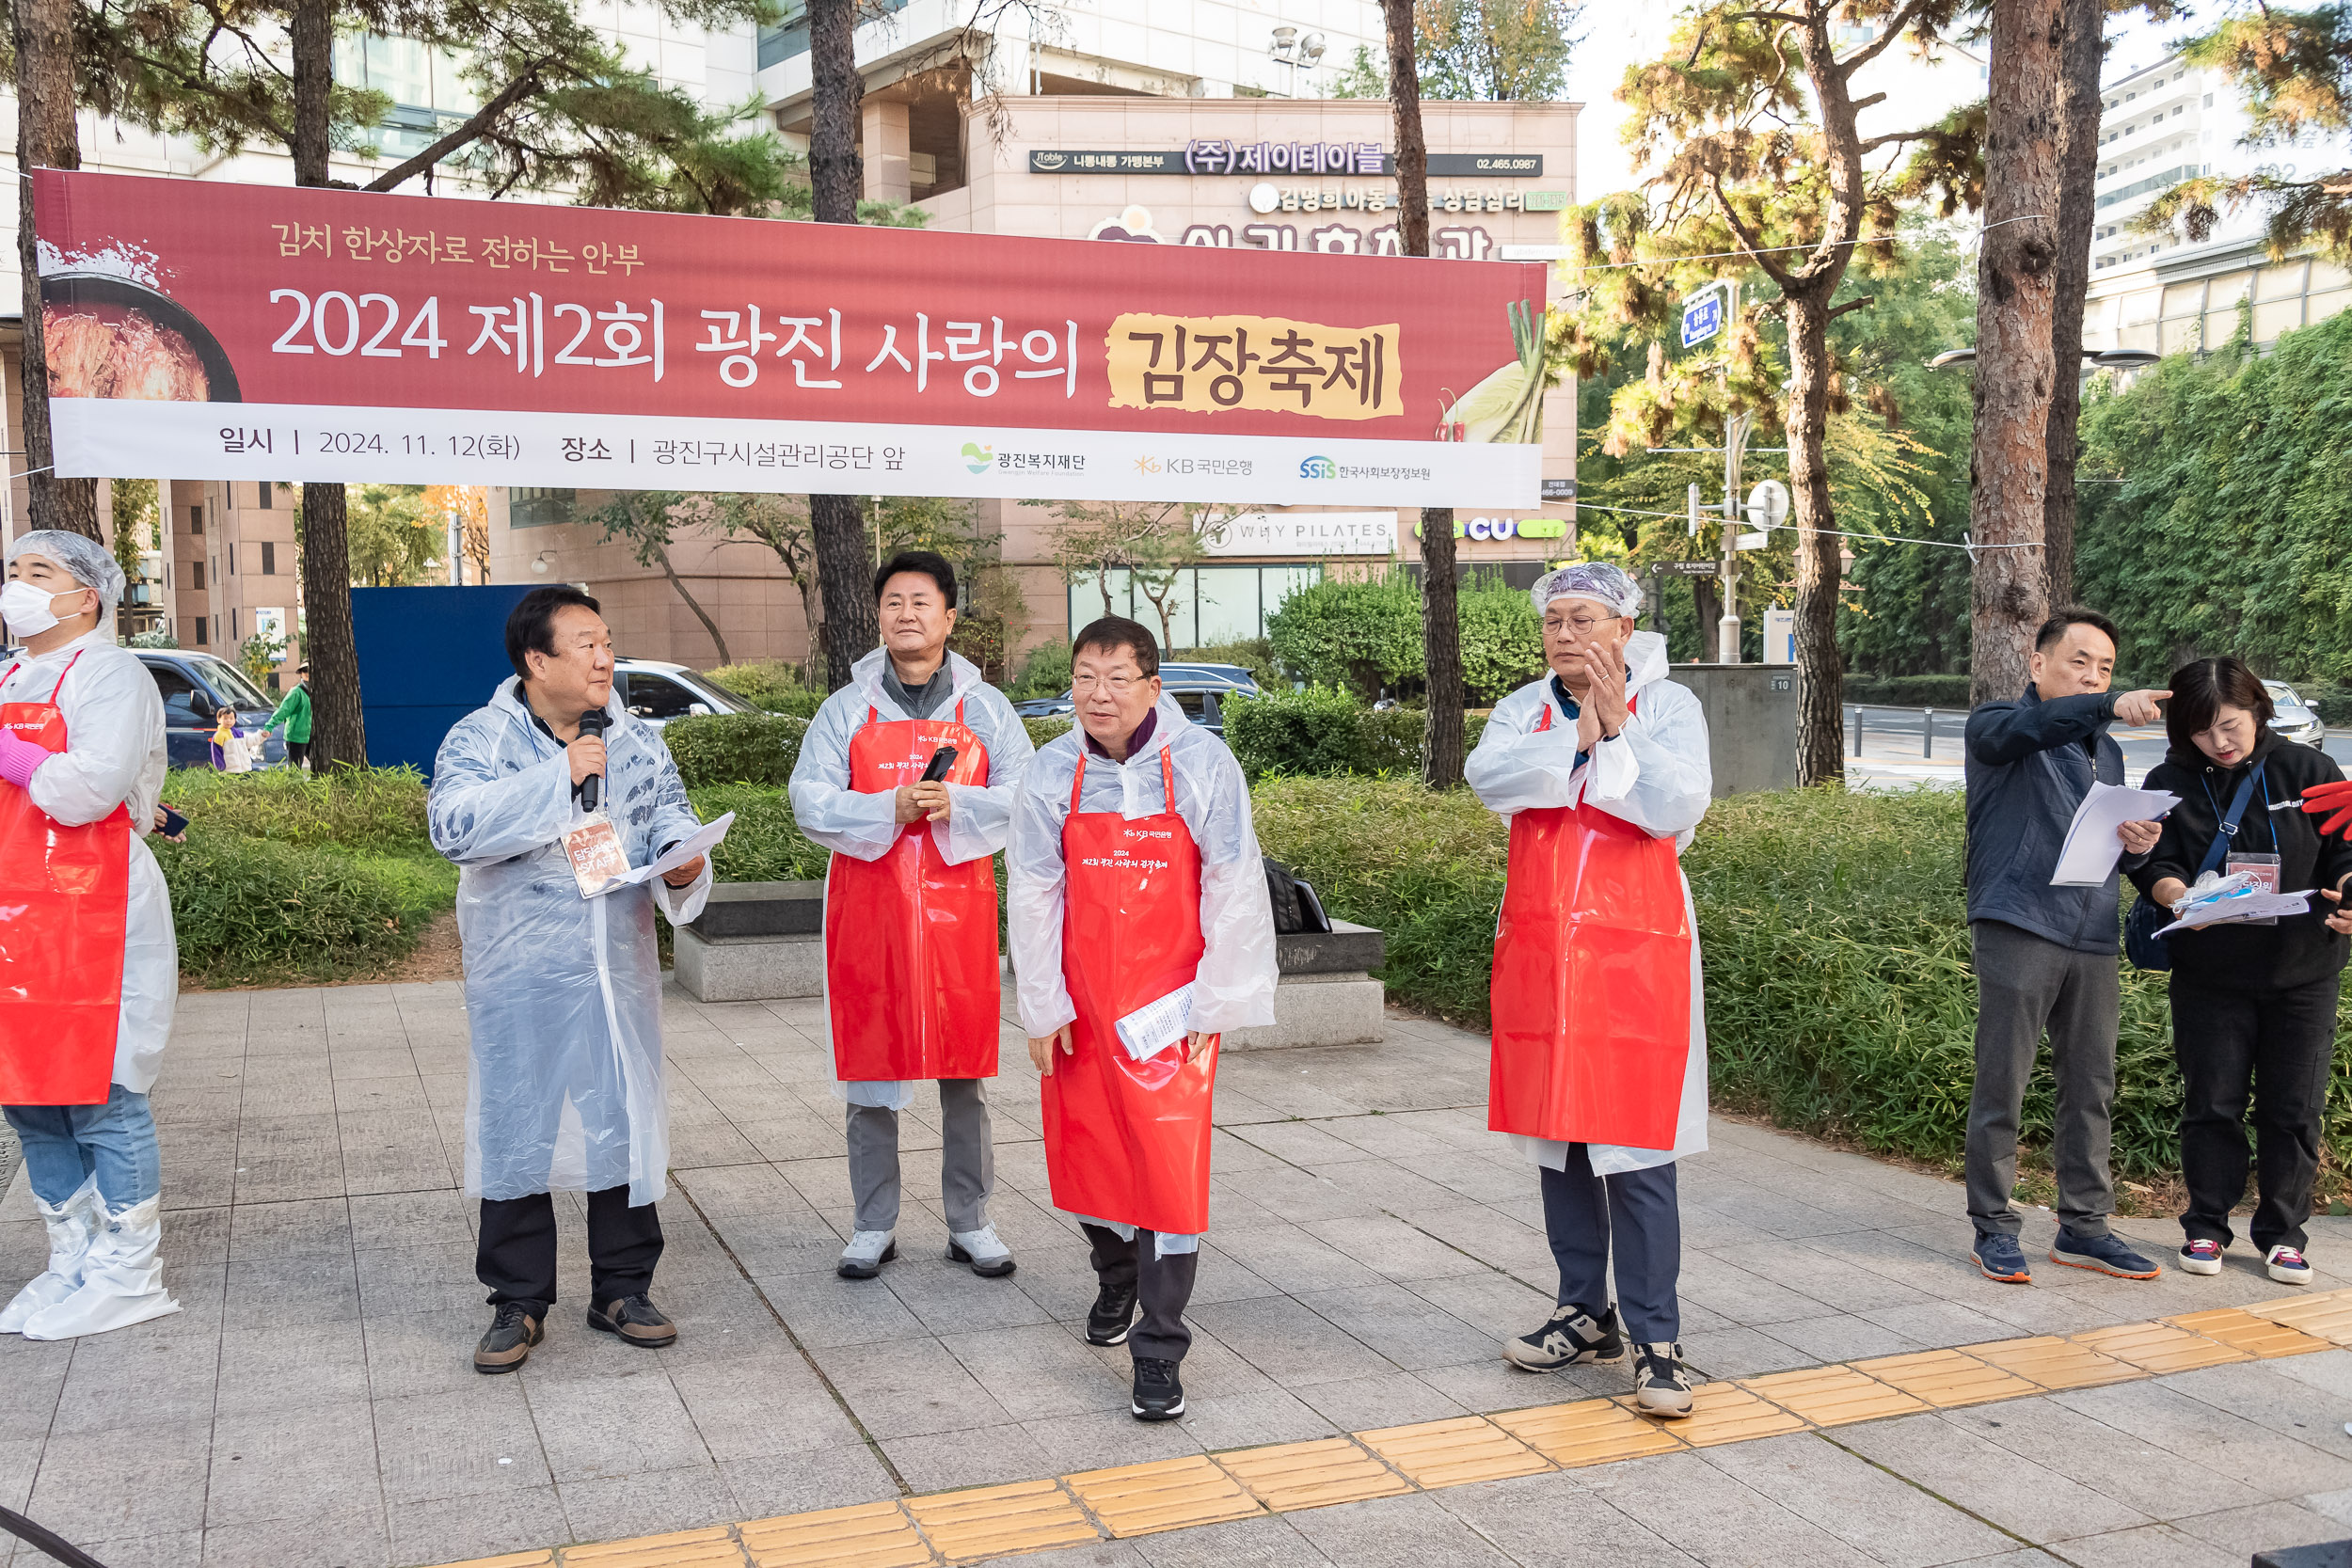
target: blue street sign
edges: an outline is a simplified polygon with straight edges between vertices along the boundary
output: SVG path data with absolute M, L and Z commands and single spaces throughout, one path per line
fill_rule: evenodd
M 1703 293 L 1684 303 L 1680 329 L 1681 346 L 1687 349 L 1709 340 L 1722 329 L 1724 298 L 1720 291 L 1711 288 Z

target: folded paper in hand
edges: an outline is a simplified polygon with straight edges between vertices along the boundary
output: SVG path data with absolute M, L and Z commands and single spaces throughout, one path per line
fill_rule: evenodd
M 1136 1061 L 1145 1060 L 1182 1039 L 1188 1033 L 1193 987 L 1189 984 L 1117 1020 L 1116 1029 L 1122 1045 Z
M 646 865 L 628 869 L 611 876 L 593 893 L 582 896 L 599 896 L 616 888 L 640 885 L 688 863 L 722 841 L 735 819 L 735 813 L 729 812 L 707 825 Z
M 2280 916 L 2303 913 L 2309 909 L 2312 890 L 2284 894 L 2271 894 L 2244 891 L 2199 901 L 2182 911 L 2178 919 L 2156 933 L 2159 937 L 2213 925 L 2255 921 L 2272 921 Z
M 2117 831 L 2122 823 L 2158 819 L 2179 802 L 2179 797 L 2168 791 L 2126 788 L 2094 782 L 2073 817 L 2051 880 L 2053 886 L 2096 886 L 2114 876 L 2123 848 Z

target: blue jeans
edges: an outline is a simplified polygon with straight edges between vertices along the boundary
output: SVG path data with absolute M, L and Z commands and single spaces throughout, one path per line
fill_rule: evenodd
M 53 1208 L 62 1205 L 94 1173 L 106 1209 L 118 1213 L 160 1194 L 160 1151 L 148 1098 L 116 1084 L 106 1103 L 94 1105 L 0 1107 L 22 1147 L 28 1180 L 37 1198 Z

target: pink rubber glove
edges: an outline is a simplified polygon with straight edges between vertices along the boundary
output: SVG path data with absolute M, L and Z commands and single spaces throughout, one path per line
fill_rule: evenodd
M 35 772 L 55 754 L 40 745 L 23 739 L 14 731 L 0 729 L 0 777 L 22 788 L 28 788 Z

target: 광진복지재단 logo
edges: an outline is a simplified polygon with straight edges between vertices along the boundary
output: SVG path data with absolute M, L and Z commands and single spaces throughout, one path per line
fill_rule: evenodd
M 993 447 L 967 441 L 961 450 L 969 471 L 975 474 L 985 472 L 994 462 Z
M 1313 455 L 1301 460 L 1298 468 L 1298 476 L 1303 479 L 1332 479 L 1337 477 L 1337 467 L 1332 459 L 1323 455 Z

